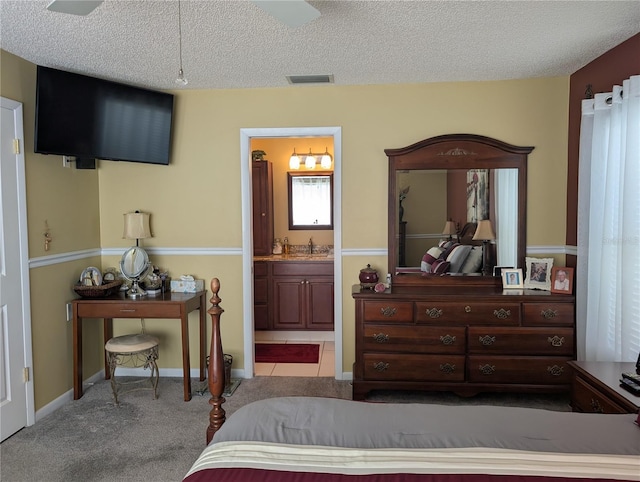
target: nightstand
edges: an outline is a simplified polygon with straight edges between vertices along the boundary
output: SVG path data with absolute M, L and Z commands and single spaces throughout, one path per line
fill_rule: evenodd
M 633 394 L 620 387 L 619 381 L 623 372 L 635 373 L 635 362 L 603 362 L 569 361 L 569 365 L 573 370 L 571 396 L 571 403 L 573 411 L 578 412 L 601 413 L 638 413 L 640 409 L 640 397 Z

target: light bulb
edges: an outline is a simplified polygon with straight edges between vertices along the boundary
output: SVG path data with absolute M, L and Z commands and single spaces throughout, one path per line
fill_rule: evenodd
M 299 169 L 300 167 L 300 159 L 295 153 L 290 157 L 289 164 L 289 168 L 293 170 L 295 169 Z
M 177 79 L 175 80 L 176 84 L 183 85 L 187 85 L 188 83 L 188 81 L 184 75 L 183 69 L 181 68 L 180 67 Z
M 330 169 L 331 165 L 331 158 L 327 151 L 322 157 L 321 160 L 321 167 L 324 169 Z

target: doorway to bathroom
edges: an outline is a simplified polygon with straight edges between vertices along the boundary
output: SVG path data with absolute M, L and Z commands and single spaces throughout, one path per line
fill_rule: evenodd
M 341 247 L 341 127 L 320 127 L 315 128 L 281 128 L 241 129 L 241 143 L 243 218 L 243 249 L 244 375 L 247 379 L 254 375 L 291 376 L 330 376 L 343 379 L 342 362 L 342 274 L 340 259 Z M 324 261 L 331 261 L 333 276 L 333 330 L 256 330 L 254 311 L 254 264 L 252 223 L 253 217 L 251 155 L 252 151 L 265 151 L 264 159 L 280 164 L 275 170 L 285 177 L 289 169 L 288 161 L 293 151 L 293 143 L 304 164 L 304 155 L 310 151 L 318 154 L 333 150 L 333 232 L 328 237 L 326 232 L 315 231 L 310 237 L 312 242 L 316 241 L 314 254 L 320 249 L 331 249 L 331 256 Z M 266 365 L 254 363 L 254 343 L 277 342 L 282 343 L 315 343 L 321 345 L 319 364 L 274 364 Z M 307 240 L 293 231 L 289 231 L 286 216 L 275 222 L 274 237 L 282 238 L 286 235 L 293 249 L 302 249 L 302 240 Z M 279 207 L 287 200 L 287 190 L 274 185 L 274 195 L 280 198 Z

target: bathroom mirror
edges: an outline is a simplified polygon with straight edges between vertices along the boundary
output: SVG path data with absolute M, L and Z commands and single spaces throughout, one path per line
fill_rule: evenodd
M 288 217 L 290 230 L 333 230 L 333 178 L 332 173 L 324 173 L 302 172 L 298 173 L 288 172 Z

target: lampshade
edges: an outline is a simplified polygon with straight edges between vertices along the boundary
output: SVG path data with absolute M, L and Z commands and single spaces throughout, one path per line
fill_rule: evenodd
M 296 153 L 294 147 L 294 151 L 289 161 L 289 168 L 293 170 L 295 169 L 299 169 L 300 167 L 300 159 L 298 155 Z
M 450 220 L 446 222 L 443 230 L 442 234 L 448 235 L 452 235 L 457 234 L 456 228 L 454 222 Z
M 312 155 L 311 151 L 311 149 L 309 153 L 306 157 L 305 162 L 305 167 L 308 169 L 314 169 L 316 165 L 316 158 Z
M 137 211 L 136 212 L 124 214 L 124 226 L 123 239 L 143 239 L 152 237 L 149 220 L 150 218 L 150 214 Z
M 495 239 L 495 234 L 490 220 L 481 220 L 478 224 L 476 231 L 472 239 L 475 240 L 480 240 L 487 241 Z
M 332 160 L 330 155 L 329 154 L 327 149 L 325 149 L 325 153 L 322 155 L 321 160 L 321 167 L 324 169 L 330 169 Z

